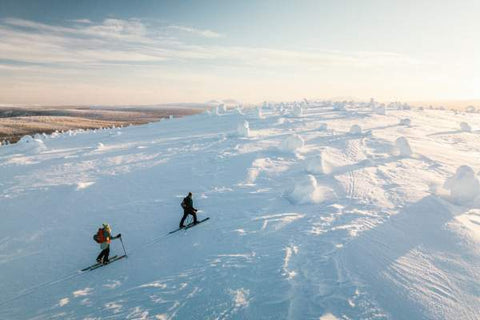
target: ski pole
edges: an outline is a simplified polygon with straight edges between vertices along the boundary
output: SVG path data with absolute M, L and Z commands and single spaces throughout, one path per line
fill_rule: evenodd
M 123 243 L 122 237 L 120 237 L 120 239 L 124 252 L 125 256 L 127 256 L 124 244 Z

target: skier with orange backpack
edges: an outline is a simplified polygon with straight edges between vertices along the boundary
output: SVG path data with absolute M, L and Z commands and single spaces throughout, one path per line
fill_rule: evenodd
M 110 243 L 112 239 L 116 239 L 121 238 L 121 234 L 112 237 L 111 232 L 111 228 L 109 224 L 105 223 L 104 223 L 102 228 L 100 228 L 94 238 L 95 241 L 100 244 L 101 251 L 96 260 L 98 264 L 99 263 L 107 264 L 109 263 Z

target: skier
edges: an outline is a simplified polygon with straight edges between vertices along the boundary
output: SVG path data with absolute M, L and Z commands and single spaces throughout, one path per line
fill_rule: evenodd
M 121 233 L 116 236 L 112 237 L 111 234 L 111 228 L 109 224 L 105 223 L 104 222 L 103 227 L 103 228 L 98 230 L 97 236 L 97 240 L 100 244 L 101 251 L 96 260 L 98 264 L 99 263 L 107 264 L 109 263 L 110 243 L 112 239 L 116 239 L 121 238 Z
M 198 223 L 196 214 L 197 210 L 193 206 L 193 199 L 192 201 L 193 196 L 191 192 L 189 192 L 187 197 L 184 198 L 181 204 L 182 208 L 184 209 L 184 213 L 182 218 L 180 222 L 179 228 L 184 228 L 184 222 L 188 215 L 192 215 L 194 220 L 194 224 Z

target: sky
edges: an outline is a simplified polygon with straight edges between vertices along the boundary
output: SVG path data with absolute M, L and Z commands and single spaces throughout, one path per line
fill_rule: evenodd
M 73 105 L 135 105 L 180 102 L 203 102 L 215 99 L 234 99 L 244 103 L 256 103 L 266 100 L 270 101 L 312 99 L 375 99 L 388 101 L 455 100 L 480 99 L 480 18 L 480 0 L 310 0 L 174 1 L 6 0 L 0 0 L 0 104 Z

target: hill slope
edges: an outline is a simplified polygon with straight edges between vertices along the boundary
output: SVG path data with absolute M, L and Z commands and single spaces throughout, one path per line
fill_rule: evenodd
M 0 319 L 100 318 L 145 319 L 477 319 L 480 308 L 480 254 L 479 250 L 480 214 L 474 176 L 455 178 L 457 197 L 451 197 L 442 185 L 462 165 L 477 166 L 480 148 L 478 131 L 469 132 L 458 129 L 460 122 L 467 121 L 475 128 L 480 128 L 480 116 L 476 114 L 454 114 L 449 111 L 387 109 L 385 115 L 364 104 L 344 105 L 318 102 L 305 106 L 274 106 L 259 112 L 204 114 L 135 127 L 55 135 L 41 140 L 23 139 L 19 144 L 0 147 L 0 284 Z M 114 235 L 121 231 L 129 257 L 94 271 L 82 273 L 77 270 L 92 263 L 100 250 L 91 237 L 102 222 L 111 223 Z M 212 217 L 209 221 L 191 229 L 166 235 L 178 226 L 181 215 L 180 201 L 191 190 L 200 217 Z M 119 241 L 112 241 L 112 254 L 121 254 L 123 250 Z M 469 195 L 462 191 L 469 180 L 474 194 Z

